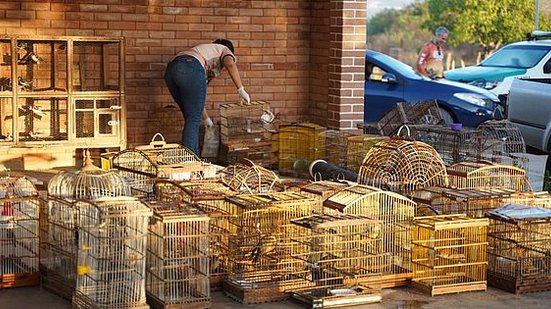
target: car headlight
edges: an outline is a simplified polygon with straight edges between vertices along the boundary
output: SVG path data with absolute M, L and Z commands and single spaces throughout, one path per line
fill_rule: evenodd
M 499 83 L 499 81 L 488 81 L 480 80 L 476 80 L 471 82 L 468 84 L 481 88 L 485 89 L 490 90 L 496 87 Z
M 479 94 L 473 93 L 454 93 L 454 97 L 472 104 L 484 107 L 488 107 L 488 103 L 487 102 L 486 97 L 483 96 Z

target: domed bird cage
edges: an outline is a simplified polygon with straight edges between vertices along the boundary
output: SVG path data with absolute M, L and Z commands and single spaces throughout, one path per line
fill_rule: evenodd
M 446 186 L 448 180 L 445 166 L 443 160 L 435 149 L 425 143 L 421 142 L 398 139 L 389 139 L 380 142 L 371 147 L 365 158 L 359 171 L 358 180 L 360 184 L 370 185 L 384 189 L 400 193 L 407 195 L 416 190 L 432 186 Z
M 279 177 L 274 172 L 260 166 L 247 159 L 243 159 L 235 164 L 228 166 L 219 172 L 221 179 L 221 181 L 231 189 L 237 192 L 242 193 L 254 194 L 255 193 L 266 193 L 274 191 L 279 180 Z
M 79 199 L 90 200 L 103 197 L 130 196 L 130 188 L 121 176 L 115 171 L 106 171 L 94 166 L 88 152 L 85 156 L 85 166 L 77 171 L 64 171 L 53 176 L 48 183 L 48 205 L 45 213 L 41 214 L 44 224 L 42 228 L 44 237 L 41 241 L 40 269 L 43 287 L 66 299 L 71 299 L 75 288 L 76 280 L 76 265 L 78 226 L 76 220 L 77 211 L 74 207 L 74 201 Z
M 151 204 L 153 215 L 149 228 L 147 243 L 146 268 L 147 273 L 146 280 L 146 291 L 149 303 L 154 308 L 193 308 L 197 309 L 210 308 L 209 268 L 209 218 L 206 214 L 186 203 L 180 202 L 172 202 L 166 203 L 160 202 Z
M 512 166 L 496 164 L 484 161 L 477 162 L 461 162 L 448 167 L 447 171 L 449 179 L 449 186 L 453 188 L 462 189 L 484 189 L 488 190 L 499 189 L 509 189 L 521 192 L 527 190 L 531 191 L 530 185 L 526 177 L 525 171 L 520 168 Z
M 78 239 L 77 272 L 76 288 L 73 297 L 73 308 L 92 308 L 96 309 L 125 308 L 147 309 L 145 288 L 146 248 L 149 219 L 153 213 L 147 204 L 132 197 L 106 197 L 90 201 L 77 201 L 74 207 L 77 209 Z
M 383 287 L 391 287 L 405 285 L 411 277 L 411 226 L 416 206 L 415 202 L 399 194 L 364 185 L 355 185 L 340 191 L 328 198 L 324 203 L 325 212 L 361 215 L 376 220 L 381 221 L 382 227 L 380 232 L 383 240 L 383 250 L 373 269 L 366 269 L 358 277 L 359 283 L 373 281 L 371 274 L 376 271 L 381 274 L 380 280 Z M 365 275 L 365 279 L 361 279 L 361 275 Z
M 478 125 L 477 130 L 477 137 L 479 141 L 478 145 L 482 147 L 481 149 L 482 158 L 487 160 L 490 158 L 484 158 L 484 150 L 490 149 L 495 152 L 488 155 L 506 155 L 517 153 L 526 153 L 526 146 L 520 130 L 518 126 L 508 120 L 488 120 Z
M 205 166 L 199 157 L 190 150 L 183 146 L 178 144 L 167 144 L 161 134 L 155 134 L 150 144 L 130 149 L 123 150 L 112 157 L 112 168 L 118 170 L 127 181 L 132 189 L 135 196 L 148 197 L 151 193 L 152 195 L 154 180 L 158 178 L 179 181 L 191 179 L 201 179 L 206 176 L 212 176 L 212 171 L 207 171 L 209 168 Z
M 24 177 L 1 176 L 0 182 L 0 289 L 5 288 L 28 286 L 39 284 L 39 220 L 40 204 L 38 192 L 32 182 Z

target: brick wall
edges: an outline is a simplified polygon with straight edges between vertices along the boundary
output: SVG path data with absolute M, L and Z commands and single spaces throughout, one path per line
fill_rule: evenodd
M 209 0 L 88 0 L 74 1 L 62 0 L 40 1 L 25 0 L 0 2 L 0 34 L 86 36 L 121 36 L 125 38 L 126 65 L 126 98 L 128 109 L 128 146 L 149 142 L 144 123 L 160 108 L 173 102 L 161 78 L 166 64 L 180 49 L 223 37 L 233 40 L 244 85 L 254 100 L 267 100 L 277 113 L 287 120 L 308 120 L 336 128 L 351 128 L 363 118 L 363 62 L 365 46 L 365 26 L 366 0 L 351 1 L 339 0 L 279 0 L 275 1 Z M 214 80 L 208 90 L 207 109 L 216 121 L 219 103 L 236 102 L 238 96 L 232 82 L 226 72 L 222 77 Z

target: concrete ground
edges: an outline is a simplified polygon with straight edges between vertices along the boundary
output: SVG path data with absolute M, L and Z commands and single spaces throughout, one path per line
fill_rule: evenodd
M 452 309 L 459 308 L 502 308 L 513 309 L 551 308 L 551 292 L 544 292 L 516 295 L 499 290 L 491 288 L 486 292 L 477 292 L 454 294 L 432 297 L 421 293 L 411 288 L 383 289 L 383 299 L 381 303 L 352 307 L 371 309 L 387 308 L 400 309 L 419 309 L 442 308 Z M 71 304 L 67 301 L 38 287 L 24 287 L 26 288 L 0 289 L 0 309 L 71 309 Z M 297 309 L 303 307 L 291 301 L 278 302 L 255 305 L 243 305 L 227 297 L 221 292 L 213 292 L 211 309 L 236 309 L 240 308 L 263 309 Z

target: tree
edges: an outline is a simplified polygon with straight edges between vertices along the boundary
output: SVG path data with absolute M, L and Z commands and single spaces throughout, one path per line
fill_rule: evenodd
M 449 43 L 456 46 L 460 42 L 480 44 L 486 54 L 498 48 L 503 44 L 523 40 L 526 34 L 532 31 L 534 23 L 535 0 L 427 0 L 429 17 L 423 24 L 424 28 L 433 30 L 439 26 L 446 26 L 451 32 Z M 543 13 L 540 13 L 540 29 L 546 29 L 551 25 Z
M 400 15 L 400 11 L 393 9 L 384 9 L 378 13 L 371 18 L 370 19 L 368 25 L 369 35 L 375 35 L 383 33 L 389 30 L 392 25 L 398 17 Z

